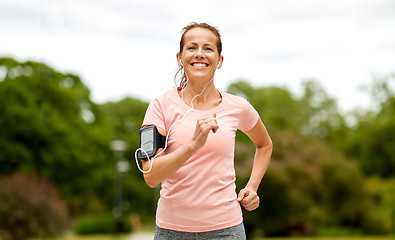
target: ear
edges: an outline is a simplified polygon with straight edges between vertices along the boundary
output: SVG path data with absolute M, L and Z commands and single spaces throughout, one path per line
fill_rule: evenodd
M 220 69 L 221 68 L 223 63 L 224 57 L 221 55 L 219 59 L 219 62 L 217 66 L 217 69 Z
M 183 67 L 183 65 L 181 61 L 181 57 L 179 53 L 176 54 L 177 62 L 177 63 L 179 67 Z

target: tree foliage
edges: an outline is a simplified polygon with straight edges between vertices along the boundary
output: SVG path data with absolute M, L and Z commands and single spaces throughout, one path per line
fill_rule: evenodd
M 380 197 L 370 188 L 365 187 L 365 174 L 389 178 L 394 177 L 395 159 L 394 145 L 395 127 L 394 77 L 390 76 L 376 80 L 371 88 L 377 107 L 374 111 L 359 112 L 354 116 L 355 124 L 351 126 L 346 123 L 347 115 L 339 112 L 335 99 L 331 98 L 317 81 L 309 80 L 304 82 L 302 95 L 297 96 L 284 87 L 254 87 L 245 81 L 236 81 L 228 87 L 228 92 L 245 97 L 256 108 L 269 131 L 274 143 L 273 157 L 259 191 L 262 201 L 261 207 L 254 212 L 244 212 L 246 228 L 269 235 L 318 234 L 325 227 L 339 227 L 367 233 L 378 233 L 388 231 L 388 226 L 374 211 L 380 203 Z M 131 164 L 129 172 L 117 178 L 123 180 L 123 210 L 140 216 L 144 222 L 153 223 L 159 190 L 147 187 L 134 162 L 134 151 L 139 145 L 138 131 L 141 125 L 148 103 L 129 97 L 116 102 L 110 102 L 99 105 L 90 100 L 89 90 L 76 75 L 57 71 L 44 64 L 30 61 L 22 63 L 8 58 L 0 58 L 0 171 L 0 175 L 5 177 L 17 172 L 43 176 L 56 188 L 67 203 L 71 216 L 108 213 L 113 210 L 117 160 L 127 160 Z M 244 134 L 238 133 L 236 139 L 236 167 L 238 188 L 244 187 L 250 172 L 254 152 L 253 145 Z M 128 145 L 126 151 L 116 157 L 110 147 L 110 142 L 115 139 L 124 140 Z
M 375 104 L 375 108 L 358 114 L 357 116 L 358 120 L 356 126 L 351 129 L 351 137 L 347 139 L 346 144 L 344 148 L 348 155 L 355 158 L 359 161 L 364 172 L 368 175 L 377 175 L 386 178 L 395 178 L 395 89 L 395 74 L 390 74 L 385 76 L 375 78 L 372 85 L 369 89 Z
M 89 90 L 76 75 L 60 73 L 43 64 L 34 62 L 20 63 L 12 59 L 0 59 L 0 66 L 3 78 L 0 83 L 0 127 L 1 131 L 0 140 L 0 173 L 6 175 L 18 171 L 29 173 L 36 173 L 47 178 L 58 187 L 63 197 L 67 199 L 71 212 L 78 212 L 90 205 L 85 198 L 88 194 L 96 199 L 113 174 L 104 167 L 111 165 L 111 152 L 109 148 L 109 133 L 106 129 L 105 116 L 99 111 L 98 106 L 89 99 Z M 112 201 L 111 197 L 108 201 Z
M 134 152 L 139 146 L 139 133 L 148 104 L 140 100 L 128 97 L 117 102 L 109 102 L 102 105 L 100 107 L 103 113 L 108 117 L 109 125 L 112 135 L 112 139 L 118 139 L 127 142 L 128 147 L 124 154 L 123 158 L 128 160 L 130 163 L 130 170 L 125 176 L 123 189 L 125 198 L 127 201 L 127 211 L 135 214 L 139 214 L 143 219 L 145 221 L 152 221 L 155 214 L 158 193 L 152 190 L 146 186 L 143 176 L 136 166 L 134 156 Z
M 369 233 L 381 233 L 388 231 L 389 225 L 384 223 L 374 210 L 377 203 L 374 195 L 365 186 L 365 180 L 356 161 L 349 159 L 333 145 L 327 144 L 349 134 L 340 132 L 347 129 L 344 119 L 339 112 L 335 101 L 328 96 L 318 83 L 307 80 L 304 84 L 304 94 L 299 98 L 292 95 L 288 90 L 276 87 L 254 88 L 245 82 L 236 82 L 229 87 L 230 92 L 247 98 L 260 114 L 270 133 L 274 147 L 272 159 L 267 173 L 263 181 L 258 193 L 262 198 L 263 206 L 253 213 L 245 212 L 245 223 L 247 228 L 261 231 L 268 235 L 306 234 L 311 235 L 318 234 L 321 228 L 332 226 L 340 226 L 362 232 Z M 253 150 L 247 144 L 245 137 L 238 135 L 239 144 L 236 153 L 236 161 L 239 169 L 247 163 L 252 164 Z M 248 180 L 249 172 L 245 170 L 239 173 L 238 187 L 242 188 Z
M 252 87 L 247 81 L 239 81 L 229 85 L 227 92 L 244 97 L 254 106 L 264 120 L 266 125 L 270 128 L 276 128 L 286 130 L 291 130 L 298 129 L 302 122 L 303 121 L 299 113 L 301 108 L 300 104 L 288 90 L 278 87 Z M 288 117 L 292 115 L 292 119 Z

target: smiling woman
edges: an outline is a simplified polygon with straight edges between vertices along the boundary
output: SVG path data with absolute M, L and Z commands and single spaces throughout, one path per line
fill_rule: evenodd
M 221 54 L 222 50 L 222 44 L 219 31 L 215 28 L 205 23 L 193 23 L 184 28 L 180 43 L 180 49 L 176 56 L 178 65 L 182 74 L 179 87 L 168 91 L 150 103 L 143 122 L 143 126 L 155 125 L 161 135 L 166 136 L 166 143 L 164 149 L 160 148 L 152 159 L 142 160 L 144 179 L 151 188 L 162 182 L 162 187 L 156 215 L 156 227 L 155 239 L 246 239 L 242 216 L 241 205 L 247 210 L 251 211 L 259 207 L 259 198 L 257 190 L 270 161 L 272 149 L 272 142 L 256 110 L 244 99 L 216 89 L 214 82 L 215 71 L 222 67 L 224 58 Z M 248 184 L 236 195 L 234 160 L 235 136 L 238 129 L 246 133 L 256 147 L 256 152 L 252 171 Z
M 203 46 L 204 50 L 208 53 L 214 53 L 219 58 L 217 68 L 221 68 L 223 60 L 223 56 L 221 55 L 222 51 L 222 45 L 221 36 L 218 30 L 212 26 L 208 24 L 204 23 L 192 23 L 185 27 L 182 32 L 183 32 L 180 43 L 180 48 L 177 56 L 179 68 L 176 74 L 175 79 L 179 73 L 182 72 L 181 80 L 179 86 L 182 87 L 186 85 L 187 80 L 187 76 L 184 70 L 184 66 L 182 61 L 181 56 L 186 48 L 189 52 L 196 52 L 198 49 L 198 43 L 192 42 L 188 42 L 188 39 L 185 38 L 185 34 L 191 30 L 203 31 L 207 34 L 209 38 L 215 38 L 211 39 L 211 43 L 207 43 Z M 190 46 L 185 47 L 186 41 Z M 206 65 L 208 63 L 202 63 Z
M 186 76 L 193 78 L 206 78 L 213 79 L 216 68 L 218 65 L 218 70 L 223 60 L 223 56 L 221 56 L 215 44 L 218 41 L 216 36 L 214 36 L 210 30 L 203 28 L 195 28 L 188 31 L 188 34 L 184 35 L 185 41 L 186 43 L 184 49 L 182 49 L 181 53 L 177 53 L 177 58 L 180 66 L 183 66 Z

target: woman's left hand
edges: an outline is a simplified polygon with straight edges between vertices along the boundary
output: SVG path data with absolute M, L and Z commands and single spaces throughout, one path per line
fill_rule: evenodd
M 253 190 L 248 188 L 245 188 L 241 190 L 238 195 L 238 201 L 243 205 L 246 210 L 250 211 L 254 210 L 259 207 L 260 199 L 256 192 L 256 191 Z

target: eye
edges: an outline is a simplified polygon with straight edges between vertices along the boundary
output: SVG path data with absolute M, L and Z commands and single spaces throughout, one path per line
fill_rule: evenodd
M 208 47 L 207 46 L 206 51 L 212 52 L 214 50 L 212 48 Z
M 191 46 L 186 49 L 188 50 L 193 50 L 197 49 L 193 46 Z

